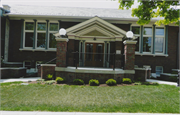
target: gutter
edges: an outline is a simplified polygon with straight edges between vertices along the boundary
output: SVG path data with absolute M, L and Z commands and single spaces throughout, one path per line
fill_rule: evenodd
M 5 16 L 13 17 L 24 18 L 28 17 L 29 18 L 36 18 L 34 17 L 43 18 L 65 18 L 72 19 L 70 18 L 74 19 L 76 18 L 77 19 L 90 19 L 96 16 L 70 16 L 56 15 L 33 15 L 19 14 L 2 14 Z M 122 19 L 128 21 L 126 20 L 133 21 L 138 21 L 138 18 L 135 17 L 134 19 L 134 17 L 130 18 L 125 18 L 121 17 L 123 18 L 113 17 L 100 17 L 99 15 L 99 18 L 110 20 L 118 20 Z M 151 19 L 151 21 L 157 21 L 160 19 Z

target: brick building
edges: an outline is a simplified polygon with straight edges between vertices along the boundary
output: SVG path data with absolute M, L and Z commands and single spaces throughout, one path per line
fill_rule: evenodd
M 62 67 L 70 66 L 68 67 L 88 67 L 111 68 L 123 69 L 128 68 L 129 73 L 133 73 L 134 65 L 138 67 L 151 66 L 151 73 L 158 73 L 162 72 L 166 73 L 171 72 L 172 69 L 178 69 L 179 61 L 178 53 L 180 45 L 178 39 L 179 27 L 173 24 L 157 26 L 153 23 L 162 18 L 153 18 L 149 24 L 141 26 L 136 23 L 138 18 L 131 17 L 131 10 L 100 9 L 92 8 L 76 8 L 44 6 L 39 7 L 35 6 L 9 6 L 5 5 L 1 8 L 2 14 L 2 22 L 1 35 L 2 33 L 1 41 L 4 39 L 1 46 L 3 56 L 6 64 L 28 67 L 32 71 L 37 71 L 37 63 L 45 63 L 56 58 L 56 72 L 62 70 L 57 66 Z M 62 44 L 57 40 L 60 39 L 58 32 L 60 28 L 65 28 L 67 32 L 66 36 L 67 40 L 65 44 Z M 131 31 L 135 34 L 132 41 L 137 41 L 137 43 L 134 42 L 130 45 L 126 46 L 129 42 L 125 43 L 127 39 L 125 35 L 127 31 Z M 129 54 L 125 55 L 126 51 L 130 53 L 130 50 L 135 50 L 134 57 L 130 57 L 134 54 Z M 127 67 L 127 62 L 129 59 L 134 64 Z

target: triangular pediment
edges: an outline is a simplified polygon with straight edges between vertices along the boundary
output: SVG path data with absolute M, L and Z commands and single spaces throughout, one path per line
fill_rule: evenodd
M 81 36 L 108 36 L 96 30 L 94 30 L 90 32 L 83 35 Z
M 70 35 L 72 39 L 72 36 L 76 37 L 89 36 L 87 37 L 92 36 L 102 36 L 112 38 L 122 38 L 126 35 L 126 31 L 122 30 L 122 29 L 117 27 L 110 23 L 98 17 L 93 17 L 95 18 L 92 18 L 88 20 L 78 24 L 74 26 L 67 29 L 66 30 L 68 38 Z M 58 33 L 56 34 L 55 35 L 55 36 L 59 36 L 59 33 Z

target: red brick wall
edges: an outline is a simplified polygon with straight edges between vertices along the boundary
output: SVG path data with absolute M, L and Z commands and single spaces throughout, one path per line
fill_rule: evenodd
M 56 59 L 56 66 L 59 67 L 66 67 L 66 60 L 67 46 L 67 42 L 65 41 L 57 41 L 57 46 Z
M 52 74 L 55 75 L 55 65 L 53 66 L 48 66 L 46 63 L 46 66 L 43 66 L 39 67 L 38 72 L 38 76 L 42 78 L 42 79 L 46 79 L 46 78 L 48 74 Z
M 134 66 L 135 56 L 135 44 L 126 44 L 124 50 L 125 58 L 124 62 L 125 61 L 124 69 L 129 70 L 134 70 Z
M 1 75 L 1 79 L 13 78 L 17 78 L 25 76 L 24 77 L 26 76 L 26 68 L 0 68 L 1 73 L 0 71 Z

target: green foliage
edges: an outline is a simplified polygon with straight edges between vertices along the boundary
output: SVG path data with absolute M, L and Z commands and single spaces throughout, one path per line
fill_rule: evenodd
M 99 81 L 95 79 L 91 79 L 90 81 L 89 79 L 89 85 L 92 86 L 99 86 Z
M 116 80 L 112 79 L 108 79 L 106 82 L 107 85 L 112 86 L 117 84 Z
M 47 77 L 48 80 L 52 80 L 53 76 L 54 75 L 48 74 Z
M 175 76 L 170 76 L 169 79 L 170 81 L 177 82 L 177 77 Z
M 84 83 L 84 81 L 80 79 L 74 79 L 73 82 L 73 84 L 78 85 L 83 85 Z
M 50 81 L 45 81 L 45 84 L 50 85 L 51 85 L 56 82 L 54 81 L 56 80 L 48 80 Z
M 159 83 L 155 82 L 153 83 L 151 84 L 153 85 L 159 85 Z
M 180 1 L 162 0 L 139 0 L 137 1 L 141 4 L 137 6 L 139 7 L 137 8 L 133 8 L 132 11 L 132 15 L 133 17 L 137 17 L 140 19 L 137 22 L 137 24 L 141 25 L 148 24 L 152 18 L 159 17 L 164 17 L 164 19 L 159 20 L 154 24 L 159 25 L 163 24 L 166 25 L 167 25 L 171 23 L 177 23 L 175 24 L 179 25 L 179 19 L 180 21 L 179 14 L 179 10 L 172 8 L 169 7 L 172 6 L 177 6 L 177 3 Z M 134 4 L 134 0 L 119 0 L 120 6 L 119 4 L 119 9 L 123 9 L 124 11 L 124 8 L 129 9 Z
M 58 84 L 63 83 L 67 80 L 65 78 L 57 77 L 56 80 Z
M 151 85 L 150 82 L 144 82 L 143 85 Z
M 38 79 L 35 81 L 39 84 L 43 83 L 45 80 L 46 79 Z
M 141 85 L 141 83 L 139 82 L 135 82 L 134 85 Z
M 178 71 L 174 71 L 170 74 L 178 74 Z
M 122 81 L 124 84 L 131 84 L 132 82 L 130 78 L 123 78 Z

